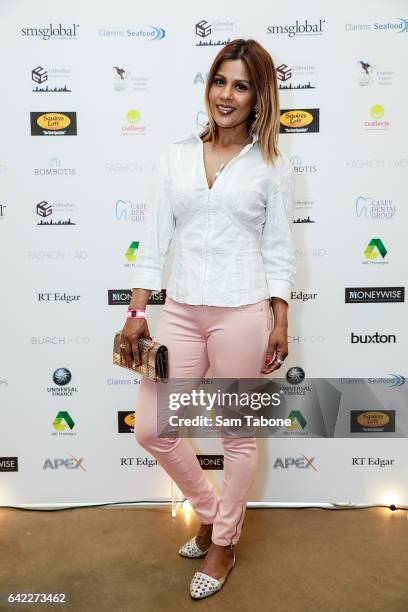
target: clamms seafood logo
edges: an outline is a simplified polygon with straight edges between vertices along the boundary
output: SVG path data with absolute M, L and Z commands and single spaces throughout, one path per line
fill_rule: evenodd
M 62 136 L 77 135 L 77 123 L 76 112 L 30 112 L 31 126 L 31 136 Z
M 208 20 L 204 19 L 195 24 L 196 46 L 224 46 L 230 42 L 231 37 L 235 38 L 236 27 L 234 21 L 220 20 L 216 18 Z
M 366 411 L 356 410 L 350 410 L 350 432 L 378 433 L 379 432 L 395 432 L 395 410 Z
M 114 91 L 120 92 L 127 90 L 140 92 L 147 90 L 148 77 L 134 75 L 132 71 L 123 67 L 117 66 L 112 66 L 113 80 L 113 85 Z
M 324 18 L 314 22 L 309 22 L 306 18 L 303 22 L 296 19 L 295 24 L 283 25 L 278 25 L 276 24 L 267 26 L 267 34 L 274 35 L 286 35 L 290 38 L 301 36 L 314 36 L 323 34 L 326 21 Z
M 141 114 L 138 110 L 133 108 L 127 111 L 126 116 L 127 125 L 122 125 L 121 130 L 122 135 L 132 135 L 130 136 L 139 135 L 146 135 L 146 127 L 139 123 L 141 118 Z
M 391 70 L 384 70 L 380 69 L 377 65 L 364 60 L 357 60 L 358 74 L 358 84 L 362 87 L 369 86 L 373 84 L 384 85 L 392 85 L 393 78 L 395 74 L 395 72 Z
M 51 23 L 47 26 L 43 27 L 22 27 L 20 33 L 22 37 L 29 37 L 40 38 L 43 40 L 56 39 L 65 40 L 76 39 L 79 33 L 79 24 L 72 24 L 69 26 L 63 26 L 60 22 L 57 26 Z
M 118 29 L 112 30 L 104 28 L 103 27 L 98 29 L 98 37 L 110 39 L 121 39 L 126 38 L 135 40 L 136 39 L 149 40 L 147 41 L 158 40 L 162 40 L 166 35 L 166 31 L 162 28 L 158 26 L 152 26 L 150 25 L 137 30 L 128 28 L 126 29 Z
M 280 115 L 280 133 L 300 133 L 319 132 L 319 108 L 314 109 L 295 109 L 281 110 Z
M 71 70 L 68 68 L 62 68 L 50 67 L 47 69 L 41 66 L 38 66 L 31 70 L 31 78 L 36 84 L 31 91 L 34 93 L 69 93 L 73 91 L 70 87 Z
M 316 66 L 309 64 L 296 64 L 290 67 L 282 62 L 276 69 L 279 90 L 293 90 L 316 89 Z
M 385 112 L 384 106 L 380 104 L 375 104 L 370 108 L 369 113 L 372 119 L 364 121 L 364 129 L 369 131 L 376 130 L 382 131 L 390 129 L 390 123 L 387 119 L 383 120 Z
M 357 218 L 376 219 L 381 220 L 392 219 L 398 210 L 392 200 L 388 199 L 377 199 L 370 196 L 363 196 L 361 195 L 356 198 L 355 205 L 355 213 Z
M 408 32 L 408 19 L 404 18 L 395 18 L 390 21 L 375 22 L 367 23 L 362 23 L 358 24 L 348 23 L 345 24 L 345 30 L 349 32 L 353 32 L 372 31 L 377 33 L 382 32 L 404 33 Z

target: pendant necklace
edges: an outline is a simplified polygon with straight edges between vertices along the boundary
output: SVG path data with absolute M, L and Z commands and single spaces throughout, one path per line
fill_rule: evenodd
M 214 183 L 224 168 L 225 166 L 224 162 L 221 159 L 214 147 L 213 148 L 220 162 L 220 166 L 219 168 L 214 175 L 213 180 Z M 242 146 L 241 151 L 244 147 L 246 143 L 244 143 L 243 148 Z

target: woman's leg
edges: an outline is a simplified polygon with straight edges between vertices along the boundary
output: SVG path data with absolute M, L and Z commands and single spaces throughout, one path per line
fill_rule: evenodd
M 218 509 L 218 497 L 210 482 L 205 476 L 192 447 L 185 438 L 162 438 L 157 436 L 157 396 L 156 383 L 143 377 L 139 388 L 139 392 L 135 414 L 135 437 L 139 444 L 152 454 L 175 482 L 190 502 L 202 524 L 212 524 Z M 201 379 L 208 370 L 209 363 L 206 346 L 206 337 L 202 335 L 197 320 L 197 306 L 179 303 L 168 298 L 162 310 L 157 329 L 153 339 L 168 347 L 169 355 L 169 378 Z
M 207 341 L 207 348 L 212 378 L 260 378 L 272 326 L 272 315 L 268 299 L 257 303 L 243 306 L 208 310 L 206 315 L 207 331 L 210 335 Z M 238 543 L 243 523 L 249 491 L 255 477 L 257 462 L 257 445 L 255 437 L 222 437 L 224 452 L 223 488 L 220 498 L 218 511 L 213 524 L 212 542 L 224 546 Z

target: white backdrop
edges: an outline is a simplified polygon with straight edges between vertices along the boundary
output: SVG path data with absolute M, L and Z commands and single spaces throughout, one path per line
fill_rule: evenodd
M 0 366 L 0 504 L 63 503 L 167 499 L 170 494 L 170 479 L 136 442 L 132 433 L 132 414 L 137 403 L 138 379 L 111 364 L 112 333 L 123 326 L 126 304 L 109 304 L 108 291 L 130 290 L 133 262 L 129 246 L 140 239 L 145 208 L 149 207 L 159 153 L 168 142 L 187 135 L 205 120 L 203 96 L 206 74 L 221 44 L 236 37 L 255 38 L 270 52 L 279 70 L 282 110 L 307 110 L 320 119 L 317 131 L 281 133 L 280 146 L 290 157 L 297 174 L 295 219 L 313 221 L 293 224 L 298 266 L 296 289 L 290 304 L 290 353 L 280 377 L 291 367 L 302 367 L 308 377 L 379 377 L 406 374 L 406 302 L 344 303 L 346 287 L 405 287 L 407 128 L 406 122 L 408 11 L 403 0 L 347 2 L 335 5 L 320 1 L 272 4 L 211 1 L 200 7 L 187 2 L 169 3 L 161 0 L 142 5 L 123 0 L 114 3 L 2 0 L 0 11 L 2 81 L 0 165 L 0 198 L 2 346 Z M 365 434 L 329 439 L 310 438 L 295 431 L 289 437 L 259 441 L 259 471 L 251 495 L 252 501 L 291 502 L 408 502 L 406 439 L 398 436 Z M 30 114 L 65 113 L 77 124 L 77 134 L 31 134 Z M 351 334 L 376 334 L 396 334 L 395 343 L 351 344 Z M 198 454 L 223 454 L 218 440 L 194 442 Z M 388 466 L 352 465 L 355 457 L 394 459 Z M 374 247 L 375 260 L 363 253 L 372 239 L 380 239 L 387 252 L 384 256 Z M 148 305 L 149 328 L 154 332 L 162 305 Z M 206 474 L 219 487 L 223 471 L 210 470 Z M 53 36 L 39 30 L 53 26 Z M 163 278 L 166 286 L 171 255 Z M 312 296 L 302 301 L 300 292 Z M 312 457 L 314 467 L 305 467 Z

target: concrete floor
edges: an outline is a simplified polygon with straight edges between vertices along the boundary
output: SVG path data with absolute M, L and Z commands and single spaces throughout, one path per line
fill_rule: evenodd
M 408 524 L 406 512 L 375 509 L 331 511 L 324 510 L 248 509 L 241 538 L 236 548 L 237 562 L 221 592 L 201 601 L 191 600 L 189 593 L 189 582 L 194 572 L 200 568 L 202 561 L 180 558 L 177 548 L 194 534 L 198 524 L 195 514 L 188 525 L 181 514 L 172 521 L 168 508 L 146 508 L 110 507 L 76 509 L 50 512 L 0 509 L 0 591 L 65 592 L 69 594 L 71 604 L 59 607 L 64 610 L 109 612 L 198 610 L 202 612 L 223 610 L 227 611 L 316 612 L 408 612 Z M 6 608 L 12 610 L 46 610 L 44 606 L 21 605 Z M 53 605 L 47 609 L 58 609 Z

